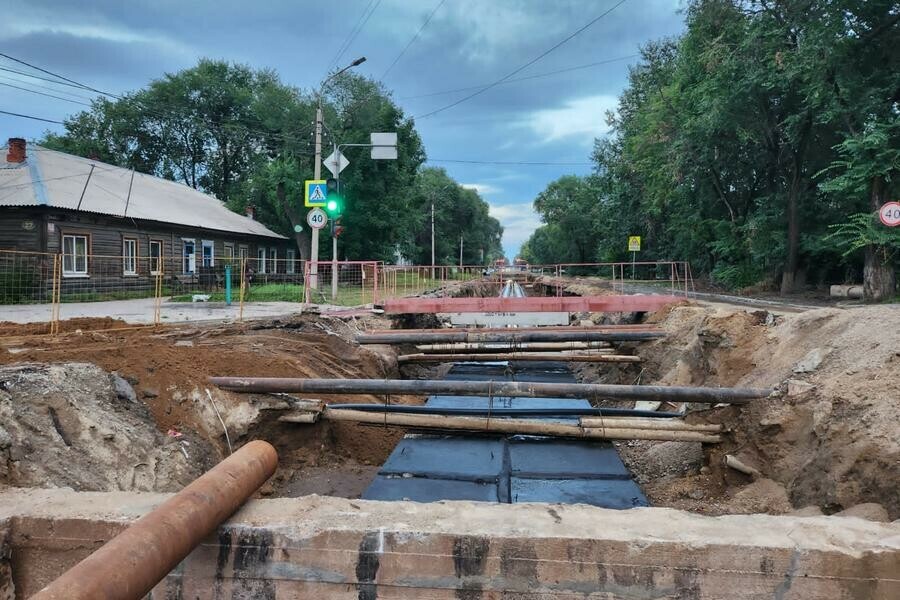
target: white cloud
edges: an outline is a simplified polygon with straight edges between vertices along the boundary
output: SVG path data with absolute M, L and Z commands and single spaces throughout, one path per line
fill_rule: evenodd
M 475 190 L 481 196 L 499 193 L 502 189 L 498 187 L 487 183 L 461 183 L 460 186 L 464 188 Z
M 593 143 L 594 138 L 602 136 L 609 132 L 609 127 L 606 122 L 606 112 L 617 107 L 617 97 L 612 95 L 594 95 L 570 100 L 562 107 L 538 110 L 530 114 L 520 124 L 529 128 L 546 142 L 550 142 L 574 136 L 579 137 L 585 144 Z
M 504 249 L 511 253 L 517 253 L 522 244 L 528 239 L 535 229 L 542 225 L 540 218 L 534 210 L 531 202 L 498 205 L 489 204 L 489 214 L 498 220 L 504 229 L 503 240 Z

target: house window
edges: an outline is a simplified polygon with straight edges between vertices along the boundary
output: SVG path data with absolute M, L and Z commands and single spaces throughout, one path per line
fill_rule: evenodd
M 277 273 L 277 250 L 274 248 L 270 248 L 269 251 L 270 266 L 271 264 L 270 273 Z
M 63 235 L 63 276 L 87 276 L 88 272 L 87 267 L 87 236 L 83 235 Z
M 234 243 L 224 243 L 224 257 L 229 263 L 233 262 L 234 256 Z
M 214 266 L 214 242 L 209 240 L 202 240 L 201 244 L 202 250 L 202 266 L 206 267 L 210 267 Z
M 289 248 L 286 252 L 286 260 L 287 258 L 286 267 L 286 272 L 289 274 L 295 274 L 295 250 Z
M 266 273 L 266 250 L 263 248 L 258 248 L 257 259 L 257 273 Z
M 123 238 L 123 275 L 137 275 L 137 240 L 132 238 Z
M 248 258 L 249 255 L 248 246 L 244 245 L 240 245 L 242 246 L 239 246 L 239 257 L 242 261 Z
M 191 239 L 182 239 L 183 243 L 183 274 L 193 274 L 195 271 L 195 240 Z
M 150 266 L 151 275 L 156 275 L 162 272 L 162 268 L 161 258 L 162 254 L 162 241 L 158 240 L 150 240 L 149 244 Z

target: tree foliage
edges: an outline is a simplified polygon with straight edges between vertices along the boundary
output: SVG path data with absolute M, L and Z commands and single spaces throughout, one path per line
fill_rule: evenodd
M 735 288 L 763 282 L 789 292 L 803 285 L 858 278 L 863 262 L 886 278 L 881 294 L 890 294 L 897 256 L 877 250 L 875 242 L 848 254 L 829 236 L 831 224 L 850 222 L 850 215 L 874 210 L 900 192 L 900 30 L 900 12 L 890 0 L 782 2 L 766 0 L 694 0 L 685 8 L 686 30 L 681 37 L 646 44 L 639 64 L 633 67 L 615 113 L 607 115 L 613 135 L 594 144 L 595 173 L 587 178 L 560 178 L 535 199 L 535 208 L 547 225 L 537 230 L 524 248 L 543 262 L 571 261 L 574 248 L 593 236 L 585 254 L 595 260 L 625 259 L 627 235 L 644 237 L 643 258 L 689 260 L 696 272 L 708 274 L 714 282 Z M 572 226 L 545 197 L 580 186 L 590 189 L 591 202 L 568 204 L 585 220 Z M 897 229 L 881 232 L 890 237 L 900 234 Z
M 304 259 L 309 253 L 309 234 L 303 204 L 303 181 L 313 178 L 313 126 L 318 95 L 284 84 L 274 72 L 205 58 L 192 68 L 164 76 L 145 87 L 115 100 L 96 100 L 90 110 L 73 115 L 65 121 L 65 134 L 48 134 L 42 145 L 177 181 L 216 196 L 238 213 L 253 204 L 258 219 L 275 231 L 294 238 Z M 425 151 L 414 125 L 379 83 L 347 72 L 330 81 L 322 96 L 326 134 L 323 141 L 323 158 L 339 144 L 368 144 L 370 132 L 398 132 L 399 160 L 371 160 L 366 148 L 350 147 L 343 150 L 352 164 L 340 174 L 341 189 L 346 199 L 339 248 L 340 258 L 394 261 L 401 254 L 430 262 L 430 237 L 423 246 L 423 190 L 435 175 L 423 167 Z M 453 198 L 440 205 L 441 262 L 453 262 L 450 249 L 462 234 L 466 261 L 477 262 L 499 252 L 500 224 L 487 216 L 487 204 L 474 192 L 455 185 Z M 330 243 L 320 244 L 320 259 L 330 257 Z

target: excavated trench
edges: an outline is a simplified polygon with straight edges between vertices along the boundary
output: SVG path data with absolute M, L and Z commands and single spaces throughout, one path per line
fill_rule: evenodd
M 250 324 L 94 333 L 85 323 L 83 332 L 66 334 L 57 341 L 46 338 L 12 339 L 2 344 L 0 380 L 0 486 L 31 487 L 65 486 L 80 491 L 176 491 L 228 453 L 227 441 L 209 396 L 213 398 L 235 446 L 253 438 L 271 440 L 280 452 L 281 468 L 261 493 L 266 496 L 291 497 L 315 494 L 354 498 L 363 497 L 405 439 L 401 428 L 334 422 L 303 425 L 278 420 L 293 407 L 285 396 L 231 394 L 209 386 L 206 377 L 222 375 L 395 378 L 417 379 L 450 377 L 451 365 L 398 365 L 394 348 L 356 345 L 355 334 L 375 328 L 430 328 L 441 326 L 434 315 L 415 315 L 389 321 L 370 317 L 358 322 L 310 316 Z M 683 304 L 649 315 L 631 315 L 623 322 L 650 321 L 663 326 L 668 338 L 651 342 L 620 344 L 620 351 L 641 355 L 641 364 L 572 364 L 571 377 L 585 383 L 776 387 L 776 395 L 741 408 L 692 406 L 692 418 L 726 426 L 722 444 L 705 446 L 692 442 L 614 441 L 620 457 L 650 503 L 708 514 L 805 511 L 831 514 L 875 502 L 887 518 L 899 518 L 900 446 L 894 427 L 900 416 L 895 398 L 898 331 L 882 326 L 890 317 L 890 306 L 849 311 L 819 310 L 796 316 Z M 450 295 L 497 295 L 497 284 L 474 282 L 434 293 Z M 759 472 L 753 476 L 724 466 L 725 455 L 731 455 Z M 329 397 L 329 402 L 385 402 L 382 396 Z M 574 315 L 572 324 L 609 323 L 607 315 Z M 390 396 L 391 404 L 423 404 L 424 397 Z M 415 478 L 413 471 L 392 468 L 391 476 Z M 603 402 L 603 406 L 630 408 L 632 403 Z M 510 376 L 529 376 L 514 367 Z M 510 470 L 498 474 L 506 482 Z

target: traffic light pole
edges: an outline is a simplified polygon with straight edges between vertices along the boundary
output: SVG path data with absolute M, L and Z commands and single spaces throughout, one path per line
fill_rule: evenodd
M 332 216 L 332 223 L 331 227 L 332 235 L 332 252 L 331 295 L 333 303 L 337 299 L 338 283 L 338 262 L 336 226 L 337 226 L 336 217 Z M 340 190 L 339 181 L 340 172 L 335 173 L 338 190 Z M 335 144 L 335 152 L 337 152 L 337 147 Z
M 316 113 L 315 137 L 314 179 L 318 181 L 321 177 L 321 168 L 322 158 L 321 154 L 322 144 L 323 115 L 322 104 L 322 95 L 320 90 Z M 318 289 L 318 264 L 317 264 L 319 253 L 319 229 L 313 228 L 311 232 L 311 242 L 309 278 L 309 285 L 312 290 Z

